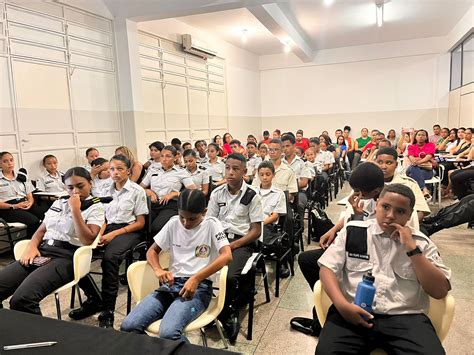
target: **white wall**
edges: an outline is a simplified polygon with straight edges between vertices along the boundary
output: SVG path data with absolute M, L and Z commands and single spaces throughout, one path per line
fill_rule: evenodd
M 350 124 L 357 132 L 361 127 L 377 128 L 387 131 L 391 128 L 399 129 L 403 127 L 430 127 L 435 123 L 446 124 L 449 87 L 449 56 L 440 53 L 445 39 L 441 37 L 340 48 L 319 51 L 313 63 L 303 64 L 293 55 L 280 55 L 264 56 L 260 57 L 261 84 L 262 126 L 269 129 L 279 128 L 283 130 L 301 128 L 305 130 L 308 136 L 318 134 L 325 129 L 331 133 L 345 124 Z
M 226 62 L 226 80 L 229 123 L 229 128 L 235 138 L 244 139 L 250 133 L 257 135 L 261 135 L 260 87 L 259 56 L 218 39 L 206 32 L 201 31 L 186 24 L 176 19 L 167 19 L 156 21 L 142 22 L 137 25 L 139 29 L 171 40 L 176 42 L 180 42 L 180 35 L 188 33 L 206 43 L 211 48 L 217 52 L 219 57 L 225 58 Z

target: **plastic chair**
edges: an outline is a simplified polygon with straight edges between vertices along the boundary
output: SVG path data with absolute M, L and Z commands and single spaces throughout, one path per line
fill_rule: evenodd
M 4 219 L 0 218 L 0 242 L 8 243 L 10 247 L 11 253 L 13 253 L 15 241 L 26 238 L 27 237 L 26 233 L 27 227 L 24 223 L 14 222 L 7 223 Z
M 425 180 L 425 184 L 432 184 L 433 186 L 433 190 L 435 191 L 437 190 L 438 207 L 441 207 L 441 197 L 442 193 L 441 186 L 441 182 L 443 179 L 445 171 L 445 166 L 439 163 L 438 176 L 433 176 L 431 179 Z
M 429 306 L 428 317 L 431 321 L 441 343 L 446 338 L 452 323 L 454 315 L 455 301 L 452 295 L 449 294 L 442 299 L 435 299 L 429 296 Z M 314 287 L 314 299 L 316 311 L 321 327 L 323 327 L 326 320 L 327 313 L 329 308 L 332 304 L 332 302 L 324 290 L 320 281 L 318 280 Z M 376 349 L 370 354 L 386 354 L 382 349 Z
M 61 321 L 61 311 L 59 297 L 59 292 L 75 287 L 81 278 L 85 276 L 89 273 L 91 265 L 92 256 L 92 252 L 100 237 L 100 233 L 91 245 L 79 247 L 74 253 L 73 258 L 74 279 L 68 283 L 62 286 L 54 291 L 56 306 L 57 314 L 57 318 Z M 16 243 L 14 247 L 14 252 L 15 260 L 19 260 L 25 251 L 28 244 L 31 240 L 23 240 Z M 74 295 L 74 289 L 72 291 Z
M 204 328 L 206 326 L 214 321 L 216 323 L 217 329 L 226 349 L 228 348 L 222 329 L 220 322 L 217 318 L 224 306 L 226 290 L 227 266 L 220 270 L 219 281 L 219 292 L 217 296 L 213 296 L 207 309 L 197 318 L 186 326 L 183 332 L 188 332 L 199 329 L 203 341 L 203 345 L 207 347 L 207 341 Z M 138 303 L 145 297 L 159 287 L 159 281 L 150 265 L 145 261 L 139 261 L 130 265 L 127 271 L 127 276 L 131 292 L 134 299 Z M 159 331 L 161 320 L 154 322 L 146 329 L 146 333 L 152 336 L 159 336 Z M 169 267 L 169 254 L 161 252 L 160 255 L 160 263 L 163 268 Z

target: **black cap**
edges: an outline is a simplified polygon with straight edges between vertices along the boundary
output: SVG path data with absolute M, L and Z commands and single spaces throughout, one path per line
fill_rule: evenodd
M 375 281 L 375 277 L 373 276 L 371 271 L 369 271 L 363 276 L 363 280 L 370 281 L 368 282 L 373 282 Z

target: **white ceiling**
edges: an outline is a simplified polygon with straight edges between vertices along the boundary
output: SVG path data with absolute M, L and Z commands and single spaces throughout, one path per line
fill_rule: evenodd
M 177 19 L 193 27 L 201 29 L 209 32 L 221 39 L 259 55 L 269 54 L 282 52 L 283 45 L 266 27 L 245 8 L 216 12 L 198 15 L 188 16 Z M 243 28 L 247 30 L 247 43 L 242 43 L 241 37 Z
M 384 26 L 379 29 L 376 25 L 376 17 L 374 0 L 335 0 L 331 6 L 327 7 L 323 4 L 323 0 L 312 0 L 306 1 L 290 0 L 288 1 L 277 1 L 280 7 L 313 50 L 342 47 L 410 39 L 441 36 L 446 36 L 473 4 L 473 0 L 393 0 L 385 5 L 384 20 Z M 238 8 L 225 11 L 215 12 L 182 17 L 178 19 L 192 26 L 208 32 L 226 41 L 260 55 L 281 53 L 283 49 L 281 42 L 246 8 Z M 244 28 L 248 30 L 248 41 L 244 44 L 241 40 L 241 32 Z

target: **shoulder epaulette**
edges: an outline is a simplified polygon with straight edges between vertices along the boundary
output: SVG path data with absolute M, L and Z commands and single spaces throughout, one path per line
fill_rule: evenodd
M 254 190 L 248 187 L 246 191 L 240 200 L 240 203 L 246 206 L 250 204 L 254 197 L 256 196 L 257 192 Z

